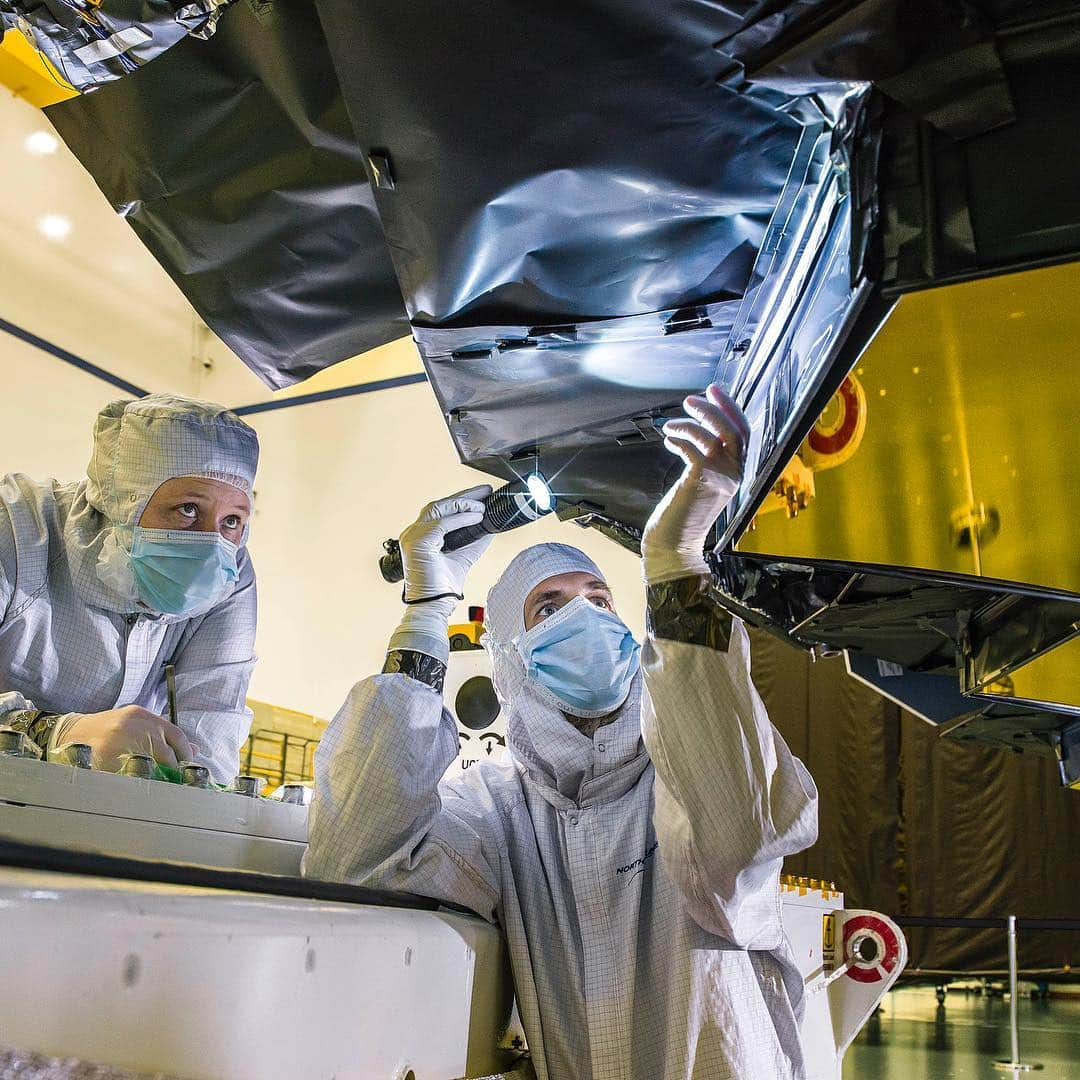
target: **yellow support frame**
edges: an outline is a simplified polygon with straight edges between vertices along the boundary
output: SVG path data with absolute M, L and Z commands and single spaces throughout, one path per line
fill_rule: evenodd
M 8 30 L 0 43 L 0 84 L 8 88 L 16 96 L 39 108 L 43 108 L 79 95 L 77 91 L 67 83 L 46 58 L 36 51 L 18 30 Z

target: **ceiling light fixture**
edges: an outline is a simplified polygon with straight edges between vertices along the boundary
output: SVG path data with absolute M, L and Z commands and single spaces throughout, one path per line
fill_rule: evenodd
M 52 134 L 44 130 L 38 130 L 27 135 L 24 141 L 24 148 L 28 153 L 39 156 L 53 155 L 59 147 L 59 140 Z
M 38 231 L 49 240 L 59 242 L 65 240 L 71 231 L 72 223 L 68 217 L 58 214 L 46 214 L 37 220 Z

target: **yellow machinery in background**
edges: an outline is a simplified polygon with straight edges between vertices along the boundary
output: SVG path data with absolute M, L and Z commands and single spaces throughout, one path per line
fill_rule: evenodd
M 472 650 L 481 648 L 480 640 L 483 633 L 484 608 L 480 606 L 470 606 L 468 610 L 469 622 L 452 624 L 448 628 L 449 642 L 451 651 L 459 651 Z
M 0 41 L 0 83 L 8 88 L 16 96 L 39 108 L 44 108 L 75 96 L 79 93 L 68 84 L 45 57 L 30 45 L 22 33 L 10 29 Z
M 327 726 L 327 722 L 314 716 L 249 699 L 248 704 L 254 714 L 250 735 L 241 751 L 240 770 L 242 774 L 263 777 L 267 782 L 267 791 L 287 784 L 310 783 L 314 778 L 313 765 L 314 752 Z

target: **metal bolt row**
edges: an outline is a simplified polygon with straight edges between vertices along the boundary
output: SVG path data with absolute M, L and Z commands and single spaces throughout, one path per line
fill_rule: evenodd
M 781 888 L 787 890 L 798 890 L 799 895 L 804 895 L 809 891 L 820 891 L 827 899 L 831 895 L 840 895 L 835 882 L 831 881 L 788 874 L 781 874 Z

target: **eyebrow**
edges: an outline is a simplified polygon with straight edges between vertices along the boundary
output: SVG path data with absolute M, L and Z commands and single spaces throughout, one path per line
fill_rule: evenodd
M 563 591 L 559 589 L 553 589 L 545 591 L 537 596 L 529 607 L 534 607 L 538 605 L 563 596 Z M 594 579 L 586 584 L 586 588 L 590 590 L 600 590 L 610 596 L 611 591 L 607 584 L 598 579 Z
M 561 590 L 556 589 L 552 589 L 539 594 L 532 602 L 531 606 L 535 606 L 553 599 L 559 598 L 562 594 Z
M 178 493 L 170 499 L 175 505 L 180 503 L 195 502 L 202 504 L 211 501 L 211 496 L 194 489 L 189 490 Z M 244 495 L 240 494 L 230 505 L 230 509 L 250 512 L 250 507 Z

